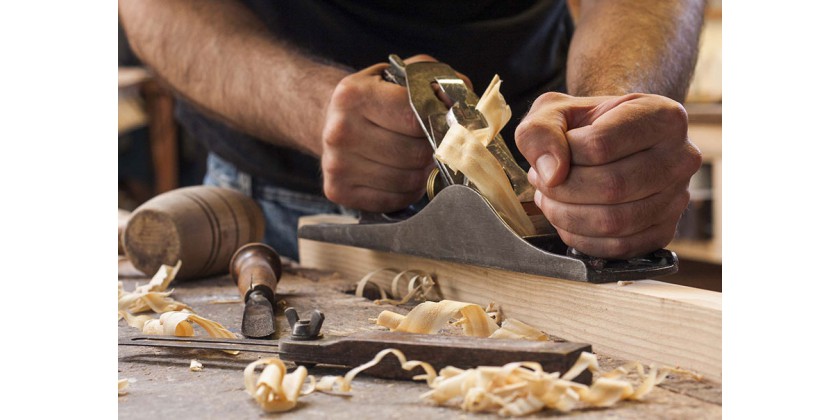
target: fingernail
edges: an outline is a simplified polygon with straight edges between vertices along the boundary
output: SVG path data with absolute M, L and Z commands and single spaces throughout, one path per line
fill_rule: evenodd
M 541 204 L 543 197 L 542 193 L 538 190 L 534 192 L 534 201 L 537 206 L 541 208 Z
M 539 176 L 536 171 L 534 167 L 531 167 L 528 172 L 528 180 L 532 185 L 536 185 L 539 181 Z
M 538 158 L 535 165 L 539 176 L 544 183 L 548 183 L 554 176 L 557 169 L 558 163 L 556 159 L 552 155 L 548 154 L 544 154 Z

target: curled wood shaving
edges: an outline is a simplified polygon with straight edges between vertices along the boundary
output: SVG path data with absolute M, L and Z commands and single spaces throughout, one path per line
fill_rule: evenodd
M 466 336 L 496 338 L 540 340 L 547 340 L 548 336 L 540 331 L 512 318 L 507 318 L 500 328 L 496 320 L 476 304 L 447 300 L 443 300 L 439 302 L 424 302 L 412 309 L 406 316 L 386 310 L 380 313 L 376 321 L 377 325 L 386 327 L 393 331 L 427 334 L 434 334 L 450 324 L 451 320 L 458 318 L 452 325 L 461 326 Z
M 124 311 L 118 311 L 120 318 L 125 318 L 128 324 L 134 328 L 141 329 L 144 334 L 155 335 L 163 335 L 187 337 L 195 336 L 195 331 L 192 325 L 193 322 L 205 330 L 209 336 L 219 338 L 237 338 L 235 334 L 227 329 L 219 323 L 186 311 L 168 312 L 161 314 L 159 318 L 155 319 L 147 315 L 134 316 Z
M 508 318 L 502 322 L 501 328 L 490 335 L 490 338 L 515 339 L 523 339 L 537 341 L 545 341 L 549 340 L 548 335 L 539 330 L 513 318 Z
M 124 395 L 128 393 L 129 379 L 125 378 L 123 379 L 119 379 L 118 382 L 118 395 Z
M 488 337 L 499 328 L 480 306 L 468 303 L 446 300 L 438 302 L 424 302 L 414 308 L 405 316 L 388 311 L 383 311 L 377 321 L 377 325 L 388 327 L 391 331 L 395 331 L 428 334 L 434 334 L 449 324 L 450 320 L 458 316 L 464 320 L 459 323 L 467 336 Z
M 475 186 L 489 202 L 511 229 L 521 236 L 536 234 L 536 229 L 519 201 L 502 166 L 486 147 L 511 118 L 511 111 L 500 92 L 501 81 L 496 74 L 476 107 L 485 117 L 489 127 L 471 130 L 453 121 L 435 153 L 436 158 L 454 170 L 462 172 Z
M 409 270 L 399 271 L 388 268 L 384 268 L 370 272 L 366 275 L 358 282 L 355 293 L 356 297 L 362 297 L 365 288 L 369 283 L 376 286 L 380 294 L 380 299 L 375 300 L 374 303 L 379 304 L 388 303 L 386 304 L 401 305 L 407 303 L 413 300 L 424 301 L 428 299 L 434 291 L 433 290 L 435 283 L 432 276 L 425 272 L 417 270 Z M 380 283 L 373 281 L 376 275 L 381 273 L 388 273 L 395 274 L 390 283 L 390 294 L 393 298 L 388 298 L 388 294 L 385 289 Z M 405 283 L 405 294 L 400 291 L 400 283 Z
M 151 311 L 158 313 L 174 311 L 180 311 L 186 309 L 192 311 L 189 306 L 173 299 L 170 296 L 174 290 L 167 288 L 173 280 L 181 266 L 181 260 L 174 266 L 163 265 L 147 284 L 136 287 L 134 291 L 130 292 L 126 292 L 123 288 L 122 282 L 118 282 L 118 309 L 129 312 L 133 314 Z
M 279 358 L 263 358 L 249 364 L 244 371 L 244 380 L 247 392 L 260 406 L 266 412 L 281 412 L 288 411 L 295 407 L 299 396 L 313 391 L 311 389 L 307 392 L 302 392 L 303 385 L 307 378 L 308 372 L 306 368 L 302 366 L 298 367 L 293 373 L 287 374 L 285 363 Z M 255 372 L 256 367 L 265 366 L 259 376 Z
M 433 367 L 428 363 L 414 360 L 408 361 L 405 356 L 400 350 L 389 348 L 381 351 L 370 361 L 351 370 L 343 376 L 325 376 L 319 381 L 315 387 L 316 390 L 324 392 L 332 392 L 337 385 L 337 391 L 347 393 L 351 391 L 351 382 L 359 373 L 376 365 L 388 354 L 394 355 L 400 361 L 402 370 L 410 371 L 419 366 L 426 372 L 422 375 L 417 375 L 412 378 L 415 380 L 426 380 L 428 385 L 432 384 L 437 375 Z
M 494 319 L 497 324 L 501 325 L 505 318 L 504 313 L 501 306 L 494 302 L 490 302 L 485 309 L 485 311 L 490 317 Z
M 420 396 L 437 404 L 458 403 L 461 409 L 471 412 L 493 412 L 505 416 L 521 416 L 531 414 L 547 408 L 563 412 L 590 407 L 609 407 L 622 400 L 640 400 L 651 391 L 654 386 L 662 381 L 668 373 L 676 370 L 670 368 L 658 371 L 654 365 L 646 374 L 640 364 L 638 370 L 643 382 L 636 388 L 624 377 L 625 371 L 613 371 L 596 378 L 590 386 L 570 381 L 585 370 L 592 370 L 594 375 L 600 373 L 597 360 L 592 353 L 582 353 L 575 365 L 561 377 L 559 372 L 550 373 L 544 372 L 540 364 L 531 362 L 510 363 L 500 367 L 490 367 L 486 366 L 464 370 L 449 367 L 441 370 L 440 374 L 430 386 L 432 390 Z
M 163 264 L 158 271 L 150 280 L 146 285 L 138 286 L 135 292 L 145 293 L 146 292 L 158 292 L 165 291 L 174 279 L 181 267 L 182 261 L 178 260 L 175 266 L 171 266 Z
M 167 312 L 160 315 L 158 320 L 153 319 L 145 322 L 143 328 L 143 332 L 147 334 L 173 335 L 180 336 L 194 336 L 194 331 L 191 322 L 196 324 L 205 330 L 211 337 L 224 338 L 236 338 L 236 335 L 217 322 L 208 319 L 189 312 Z

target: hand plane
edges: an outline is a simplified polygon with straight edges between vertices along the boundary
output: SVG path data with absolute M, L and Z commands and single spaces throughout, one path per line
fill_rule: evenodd
M 362 214 L 358 224 L 319 224 L 300 226 L 298 233 L 299 238 L 344 245 L 557 278 L 598 283 L 622 280 L 638 280 L 675 273 L 679 269 L 676 253 L 661 249 L 647 255 L 626 260 L 611 260 L 587 256 L 566 245 L 549 223 L 535 235 L 520 237 L 508 226 L 489 202 L 461 175 L 438 160 L 436 169 L 428 179 L 426 199 L 405 210 L 387 214 Z M 393 54 L 384 78 L 407 87 L 410 104 L 432 148 L 436 151 L 453 120 L 466 127 L 482 128 L 488 124 L 476 107 L 478 98 L 449 65 L 437 62 L 419 62 L 406 65 Z M 517 196 L 528 214 L 534 218 L 545 220 L 533 202 L 534 188 L 527 182 L 527 176 L 515 161 L 500 134 L 487 147 L 502 166 Z

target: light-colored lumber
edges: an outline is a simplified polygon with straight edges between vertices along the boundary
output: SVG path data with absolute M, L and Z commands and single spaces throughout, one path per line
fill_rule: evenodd
M 485 305 L 492 301 L 500 304 L 506 314 L 566 340 L 591 343 L 595 352 L 628 360 L 671 365 L 693 370 L 712 380 L 721 381 L 721 294 L 652 280 L 637 281 L 621 286 L 616 283 L 594 284 L 505 271 L 301 239 L 299 243 L 300 261 L 303 266 L 338 272 L 352 279 L 359 279 L 371 271 L 386 267 L 397 269 L 418 269 L 433 273 L 443 298 Z M 312 216 L 301 219 L 300 224 L 350 222 L 351 218 Z

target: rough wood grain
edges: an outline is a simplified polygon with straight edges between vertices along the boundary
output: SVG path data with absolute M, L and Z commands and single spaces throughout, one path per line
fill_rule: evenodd
M 325 270 L 336 271 L 350 278 L 359 278 L 377 268 L 416 269 L 434 273 L 442 298 L 484 304 L 494 301 L 502 305 L 506 314 L 568 340 L 592 343 L 594 351 L 625 359 L 674 365 L 696 371 L 715 381 L 721 381 L 721 293 L 648 280 L 638 281 L 623 286 L 613 283 L 599 285 L 478 267 L 307 240 L 299 240 L 301 265 Z M 340 222 L 341 218 L 313 216 L 301 219 L 301 223 Z

